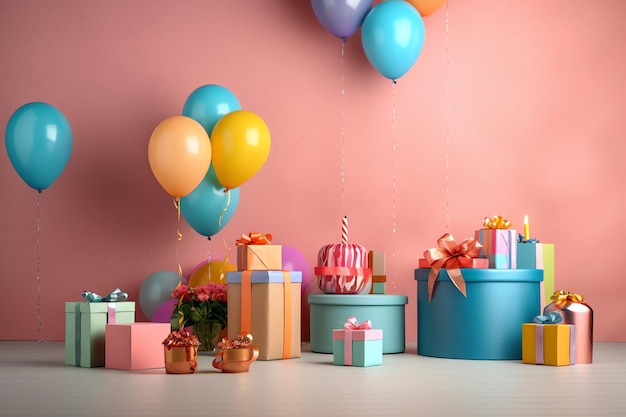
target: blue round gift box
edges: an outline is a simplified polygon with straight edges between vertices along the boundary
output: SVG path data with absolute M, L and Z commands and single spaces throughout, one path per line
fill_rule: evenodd
M 312 352 L 321 353 L 333 353 L 332 329 L 344 329 L 344 324 L 349 317 L 354 316 L 361 323 L 367 320 L 372 321 L 372 329 L 383 329 L 383 354 L 405 352 L 405 306 L 408 302 L 408 297 L 403 295 L 385 294 L 311 294 L 307 299 L 310 306 L 310 344 Z
M 534 317 L 540 314 L 540 284 L 543 279 L 543 271 L 535 269 L 461 269 L 462 275 L 466 283 L 467 298 L 463 296 L 450 279 L 445 269 L 440 270 L 435 285 L 432 300 L 428 301 L 428 277 L 431 269 L 422 268 L 414 270 L 417 282 L 418 314 L 418 355 L 444 358 L 490 360 L 510 360 L 521 359 L 521 325 L 532 321 Z

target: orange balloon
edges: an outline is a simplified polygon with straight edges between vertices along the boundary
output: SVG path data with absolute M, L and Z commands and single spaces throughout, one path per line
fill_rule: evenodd
M 405 0 L 411 4 L 417 9 L 421 16 L 427 16 L 433 13 L 437 10 L 444 4 L 445 4 L 447 0 Z
M 188 282 L 188 286 L 195 287 L 205 285 L 210 282 L 222 284 L 226 284 L 226 272 L 234 271 L 238 270 L 235 265 L 224 261 L 213 261 L 209 262 L 206 262 L 200 265 L 192 274 Z
M 165 119 L 157 126 L 151 135 L 148 148 L 148 156 L 151 169 L 155 177 L 162 187 L 171 195 L 175 197 L 184 197 L 193 191 L 200 183 L 207 173 L 211 163 L 212 150 L 210 139 L 204 128 L 194 119 L 184 116 L 176 116 Z

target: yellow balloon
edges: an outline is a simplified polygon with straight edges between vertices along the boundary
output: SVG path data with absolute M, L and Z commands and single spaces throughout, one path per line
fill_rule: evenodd
M 154 130 L 150 138 L 148 149 L 149 164 L 154 175 L 163 188 L 171 195 L 175 197 L 184 197 L 193 191 L 200 183 L 207 173 L 210 166 L 212 151 L 210 139 L 204 128 L 195 120 L 185 116 L 175 116 L 164 120 Z
M 270 151 L 271 141 L 269 129 L 265 123 L 259 116 L 252 112 L 244 110 L 237 110 L 224 115 L 216 124 L 212 132 L 211 142 L 212 148 L 212 162 L 217 177 L 221 185 L 228 189 L 236 188 L 254 176 L 267 160 Z
M 211 282 L 222 284 L 226 284 L 226 272 L 234 271 L 238 270 L 235 265 L 224 261 L 213 261 L 209 262 L 206 262 L 199 266 L 192 274 L 188 282 L 188 286 L 195 287 L 205 285 Z
M 446 3 L 446 0 L 405 0 L 411 4 L 417 9 L 421 16 L 425 17 L 433 13 L 437 10 L 444 4 Z

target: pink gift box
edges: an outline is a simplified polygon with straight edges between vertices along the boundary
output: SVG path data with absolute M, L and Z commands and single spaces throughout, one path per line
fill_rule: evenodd
M 160 323 L 142 322 L 140 323 L 114 324 L 107 324 L 105 332 L 105 367 L 111 369 L 132 370 L 161 368 L 165 367 L 164 358 L 164 347 L 162 343 L 170 332 L 170 323 Z
M 481 229 L 475 231 L 475 238 L 483 245 L 479 257 L 489 258 L 489 268 L 513 269 L 517 269 L 517 238 L 516 231 L 512 229 Z

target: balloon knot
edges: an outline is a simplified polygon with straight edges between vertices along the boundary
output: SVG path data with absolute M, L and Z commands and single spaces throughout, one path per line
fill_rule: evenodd
M 342 41 L 344 44 L 347 43 L 348 40 L 345 36 L 343 39 L 342 37 Z
M 397 84 L 397 80 L 395 79 L 393 79 L 392 82 L 394 85 Z

